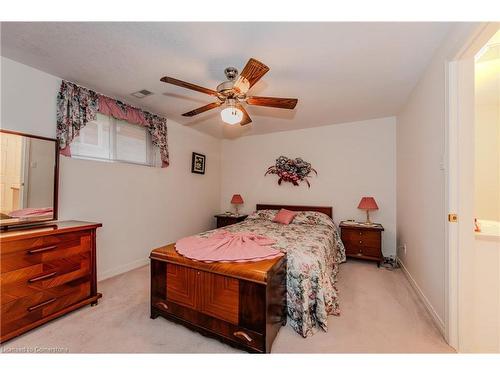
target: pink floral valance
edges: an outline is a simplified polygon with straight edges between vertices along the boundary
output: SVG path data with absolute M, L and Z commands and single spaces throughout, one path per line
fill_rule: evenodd
M 62 81 L 60 90 L 57 99 L 57 137 L 59 142 L 62 155 L 71 156 L 70 145 L 74 138 L 78 136 L 80 129 L 84 127 L 89 121 L 95 120 L 97 112 L 134 124 L 147 127 L 151 135 L 153 144 L 159 148 L 162 162 L 162 167 L 167 167 L 169 163 L 168 140 L 166 119 L 122 102 L 100 94 L 67 81 Z

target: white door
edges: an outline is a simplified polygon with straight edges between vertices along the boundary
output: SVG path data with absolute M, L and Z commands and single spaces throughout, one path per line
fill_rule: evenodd
M 12 211 L 21 208 L 23 189 L 22 190 L 23 167 L 22 163 L 23 145 L 22 137 L 6 133 L 1 133 L 0 138 L 1 139 L 0 146 L 0 204 L 1 212 L 7 214 Z
M 448 153 L 449 157 L 448 194 L 449 213 L 458 213 L 458 222 L 449 222 L 448 231 L 448 271 L 448 299 L 447 330 L 449 343 L 461 352 L 500 352 L 500 237 L 494 242 L 487 242 L 491 247 L 485 247 L 480 235 L 474 231 L 474 220 L 480 213 L 481 200 L 486 193 L 478 195 L 482 177 L 478 176 L 488 160 L 477 164 L 489 141 L 495 140 L 486 138 L 486 144 L 477 133 L 478 126 L 484 117 L 481 111 L 485 109 L 478 105 L 477 61 L 476 56 L 498 29 L 498 25 L 491 24 L 484 27 L 466 48 L 459 58 L 449 65 L 449 114 Z M 497 79 L 496 75 L 500 73 L 500 64 L 498 71 L 492 70 L 491 79 Z M 500 145 L 499 132 L 490 136 L 496 138 Z M 494 182 L 490 181 L 485 188 L 489 189 Z M 495 204 L 492 197 L 489 202 Z

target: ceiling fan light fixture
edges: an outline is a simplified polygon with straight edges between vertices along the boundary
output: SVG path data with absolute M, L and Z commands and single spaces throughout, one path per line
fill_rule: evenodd
M 221 115 L 222 121 L 228 124 L 232 125 L 237 124 L 241 122 L 243 118 L 243 112 L 239 109 L 233 106 L 228 106 L 221 111 Z
M 217 101 L 202 106 L 182 114 L 181 116 L 192 117 L 221 106 L 221 118 L 223 122 L 232 125 L 238 124 L 244 126 L 252 123 L 252 119 L 243 105 L 243 104 L 284 109 L 294 109 L 299 99 L 289 98 L 253 96 L 247 96 L 249 90 L 269 71 L 269 67 L 254 58 L 250 58 L 240 74 L 236 68 L 230 67 L 226 68 L 224 72 L 228 81 L 223 82 L 217 86 L 216 90 L 209 89 L 198 85 L 167 76 L 162 77 L 160 81 L 170 84 L 206 94 L 217 98 Z

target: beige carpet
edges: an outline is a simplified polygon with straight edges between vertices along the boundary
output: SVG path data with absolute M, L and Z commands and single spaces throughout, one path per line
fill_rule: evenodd
M 318 332 L 312 337 L 305 339 L 298 335 L 288 326 L 282 327 L 275 341 L 272 352 L 279 353 L 293 352 L 308 353 L 337 353 L 452 352 L 432 323 L 431 319 L 408 282 L 400 270 L 391 271 L 376 268 L 376 264 L 358 261 L 349 261 L 341 266 L 339 285 L 342 316 L 329 318 L 329 332 Z M 97 307 L 88 306 L 10 341 L 1 347 L 4 352 L 10 348 L 59 348 L 72 352 L 95 352 L 226 353 L 239 351 L 215 340 L 207 338 L 160 317 L 155 320 L 149 319 L 149 267 L 143 267 L 99 283 L 99 290 L 105 295 Z

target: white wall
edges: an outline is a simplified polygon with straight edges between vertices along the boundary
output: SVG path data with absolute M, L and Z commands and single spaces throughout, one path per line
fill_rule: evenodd
M 383 224 L 385 228 L 383 235 L 383 250 L 385 255 L 395 254 L 396 217 L 395 196 L 395 117 L 332 125 L 315 128 L 244 137 L 234 140 L 223 140 L 222 145 L 222 161 L 221 210 L 232 210 L 230 202 L 233 193 L 242 194 L 245 203 L 241 208 L 241 212 L 253 212 L 256 203 L 273 203 L 333 206 L 335 222 L 347 219 L 365 220 L 365 212 L 357 209 L 360 198 L 367 195 L 375 197 L 380 209 L 371 213 L 372 220 Z M 310 178 L 311 186 L 310 190 L 303 182 L 298 188 L 286 182 L 278 186 L 276 175 L 263 176 L 267 169 L 281 154 L 291 158 L 300 157 L 309 162 L 318 172 L 318 176 Z
M 500 57 L 484 61 L 480 61 L 475 64 L 475 176 L 475 216 L 482 219 L 500 221 L 500 96 Z M 500 35 L 498 38 L 500 43 Z
M 427 306 L 440 329 L 444 331 L 445 312 L 446 242 L 445 161 L 446 145 L 446 65 L 455 55 L 469 37 L 476 24 L 464 23 L 457 26 L 452 30 L 438 50 L 403 108 L 397 116 L 396 136 L 397 152 L 397 216 L 398 220 L 397 235 L 398 246 L 406 245 L 406 253 L 402 248 L 398 248 L 398 255 L 403 265 Z
M 180 237 L 206 230 L 214 226 L 213 215 L 218 212 L 220 199 L 220 141 L 169 120 L 168 125 L 171 166 L 165 169 L 153 168 L 128 164 L 98 162 L 61 157 L 59 201 L 60 219 L 73 219 L 102 222 L 104 227 L 98 230 L 98 274 L 101 279 L 147 263 L 149 253 L 152 248 L 172 242 Z M 1 104 L 2 108 L 1 127 L 22 132 L 55 138 L 56 122 L 56 96 L 61 79 L 2 57 L 1 62 Z M 194 150 L 207 155 L 206 175 L 197 175 L 190 172 L 191 154 Z

